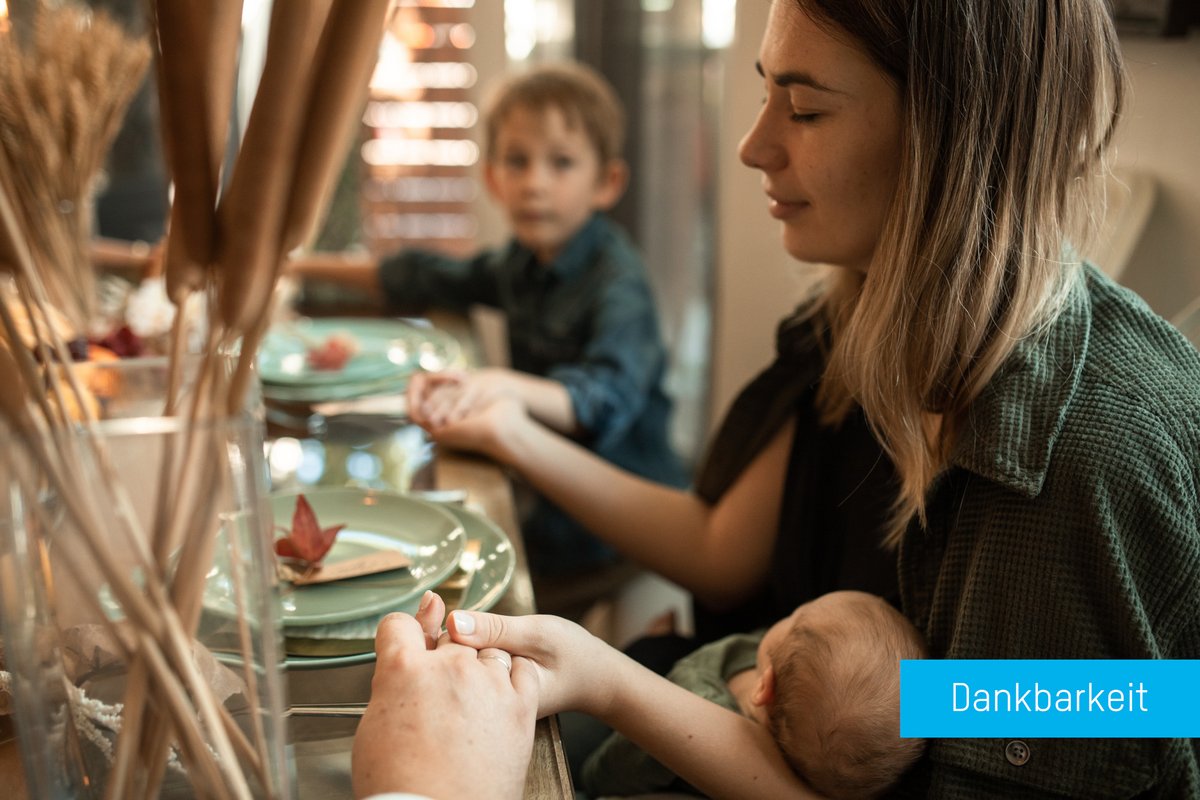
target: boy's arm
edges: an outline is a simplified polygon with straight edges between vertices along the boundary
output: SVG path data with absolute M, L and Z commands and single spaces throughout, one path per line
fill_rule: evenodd
M 350 252 L 315 252 L 302 255 L 289 260 L 285 265 L 286 274 L 303 282 L 312 281 L 335 284 L 371 293 L 379 292 L 378 280 L 379 261 L 368 254 L 362 254 Z
M 452 640 L 473 647 L 498 647 L 531 660 L 538 671 L 540 716 L 576 709 L 591 714 L 615 728 L 698 789 L 715 798 L 814 798 L 818 797 L 794 775 L 765 728 L 692 693 L 651 672 L 579 627 L 561 618 L 545 616 L 507 617 L 485 613 L 454 611 L 447 624 Z
M 464 314 L 472 304 L 496 304 L 497 290 L 494 277 L 488 267 L 489 253 L 482 253 L 469 260 L 456 259 L 439 253 L 408 248 L 379 260 L 370 255 L 351 252 L 319 252 L 304 254 L 289 260 L 286 265 L 287 274 L 301 280 L 333 283 L 382 296 L 391 308 L 412 311 L 434 306 Z

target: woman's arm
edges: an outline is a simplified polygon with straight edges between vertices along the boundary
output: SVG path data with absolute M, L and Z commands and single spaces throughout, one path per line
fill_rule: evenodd
M 768 570 L 775 540 L 793 427 L 786 423 L 713 507 L 689 492 L 666 487 L 625 472 L 530 419 L 515 400 L 500 398 L 478 414 L 430 431 L 435 441 L 445 445 L 480 451 L 514 468 L 542 494 L 575 517 L 593 533 L 635 561 L 684 586 L 706 602 L 718 606 L 739 601 L 760 585 Z
M 566 710 L 580 710 L 597 717 L 629 738 L 674 772 L 713 798 L 817 798 L 791 771 L 766 728 L 695 695 L 644 668 L 573 623 L 551 616 L 505 617 L 483 613 L 455 611 L 447 621 L 452 640 L 473 647 L 497 647 L 530 660 L 537 670 L 539 691 L 538 715 L 544 716 Z

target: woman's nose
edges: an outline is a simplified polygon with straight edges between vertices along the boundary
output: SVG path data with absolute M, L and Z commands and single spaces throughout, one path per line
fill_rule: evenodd
M 739 157 L 746 166 L 764 171 L 779 169 L 786 160 L 782 149 L 773 140 L 767 115 L 768 110 L 765 105 L 759 112 L 753 124 L 743 137 L 738 148 Z

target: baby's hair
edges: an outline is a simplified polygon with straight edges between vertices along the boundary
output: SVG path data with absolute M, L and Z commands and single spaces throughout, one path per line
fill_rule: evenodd
M 489 159 L 495 156 L 495 146 L 500 127 L 511 112 L 518 108 L 541 113 L 555 108 L 562 113 L 568 126 L 580 126 L 595 149 L 601 166 L 622 157 L 625 125 L 625 110 L 610 84 L 595 70 L 576 62 L 559 62 L 540 65 L 508 77 L 492 93 L 484 111 L 486 153 Z
M 899 738 L 899 660 L 922 658 L 927 654 L 919 633 L 904 616 L 881 598 L 856 592 L 845 594 L 845 612 L 832 624 L 816 625 L 801 612 L 791 630 L 770 656 L 775 673 L 775 700 L 769 708 L 769 725 L 788 763 L 814 790 L 833 798 L 870 798 L 884 793 L 918 759 L 924 747 L 924 740 Z

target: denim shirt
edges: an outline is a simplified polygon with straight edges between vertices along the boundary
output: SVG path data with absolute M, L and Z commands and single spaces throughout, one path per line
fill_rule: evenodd
M 426 251 L 408 250 L 382 261 L 379 276 L 386 299 L 392 307 L 406 309 L 433 307 L 464 313 L 475 303 L 496 308 L 507 315 L 511 364 L 516 370 L 558 381 L 568 391 L 584 445 L 613 464 L 650 479 L 678 486 L 685 484 L 684 469 L 669 444 L 670 401 L 662 388 L 667 362 L 655 303 L 640 256 L 626 235 L 602 214 L 595 214 L 566 245 L 552 264 L 540 265 L 532 252 L 514 240 L 500 249 L 484 251 L 465 261 Z

